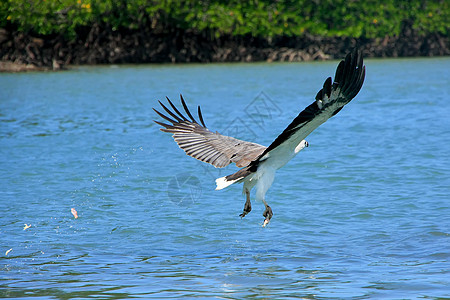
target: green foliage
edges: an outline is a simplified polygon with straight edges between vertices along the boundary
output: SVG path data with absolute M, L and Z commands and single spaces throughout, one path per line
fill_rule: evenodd
M 0 26 L 5 26 L 9 22 L 15 25 L 21 31 L 42 34 L 62 34 L 70 38 L 75 38 L 77 28 L 102 24 L 110 26 L 114 31 L 123 28 L 136 29 L 148 26 L 162 30 L 169 30 L 175 28 L 189 29 L 200 32 L 207 31 L 218 37 L 225 35 L 233 35 L 242 36 L 250 34 L 259 37 L 290 36 L 300 36 L 307 32 L 314 35 L 325 36 L 340 36 L 373 38 L 399 34 L 403 23 L 412 24 L 413 28 L 423 35 L 434 32 L 449 35 L 450 6 L 448 0 L 421 1 L 417 0 L 388 0 L 383 2 L 371 0 L 317 0 L 313 1 L 299 0 L 272 1 L 264 0 L 231 1 L 215 0 L 54 0 L 1 0 L 0 5 Z

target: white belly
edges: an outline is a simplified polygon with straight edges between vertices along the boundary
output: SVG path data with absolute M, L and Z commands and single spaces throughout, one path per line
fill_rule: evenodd
M 276 171 L 282 167 L 294 157 L 301 150 L 307 145 L 306 141 L 302 140 L 299 144 L 293 145 L 287 145 L 281 146 L 271 152 L 266 159 L 262 160 L 258 166 L 257 171 L 251 175 L 246 178 L 244 182 L 244 190 L 251 190 L 254 186 L 256 189 L 256 199 L 262 201 L 264 200 L 267 191 L 273 183 Z
M 272 165 L 262 163 L 258 167 L 257 171 L 251 175 L 246 178 L 244 182 L 244 192 L 246 189 L 250 191 L 254 186 L 256 189 L 256 200 L 263 201 L 266 193 L 272 184 L 275 176 L 276 169 L 271 166 Z

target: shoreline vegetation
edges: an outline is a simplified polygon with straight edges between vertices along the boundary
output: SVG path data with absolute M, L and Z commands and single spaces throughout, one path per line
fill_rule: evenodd
M 140 63 L 238 62 L 269 61 L 304 61 L 342 58 L 351 48 L 358 47 L 363 51 L 365 57 L 395 57 L 440 56 L 450 55 L 450 4 L 446 0 L 423 1 L 402 1 L 386 0 L 383 4 L 344 0 L 288 1 L 231 1 L 226 3 L 218 0 L 203 1 L 183 0 L 134 0 L 130 1 L 120 0 L 10 0 L 0 3 L 0 71 L 14 72 L 36 70 L 54 70 L 65 69 L 68 65 Z

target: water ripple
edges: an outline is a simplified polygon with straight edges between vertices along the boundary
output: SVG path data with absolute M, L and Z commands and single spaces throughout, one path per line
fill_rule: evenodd
M 322 299 L 425 298 L 449 298 L 450 218 L 450 172 L 448 101 L 439 92 L 449 86 L 450 59 L 418 59 L 367 61 L 368 77 L 358 99 L 308 137 L 309 147 L 281 170 L 266 197 L 275 215 L 268 228 L 261 228 L 263 204 L 254 202 L 252 212 L 243 219 L 238 218 L 245 201 L 240 186 L 214 192 L 214 179 L 234 171 L 209 168 L 189 158 L 153 124 L 155 100 L 167 95 L 174 99 L 182 91 L 190 104 L 200 104 L 210 129 L 222 132 L 234 118 L 241 118 L 249 130 L 242 133 L 257 142 L 267 145 L 312 98 L 317 91 L 315 80 L 334 70 L 335 62 L 295 64 L 233 64 L 227 65 L 88 67 L 58 73 L 0 74 L 0 246 L 0 298 L 70 299 L 81 298 L 121 299 L 126 298 Z M 270 115 L 267 111 L 260 127 L 245 123 L 256 115 L 249 105 L 262 91 L 278 106 Z M 196 177 L 184 185 L 178 180 L 184 176 Z M 77 209 L 79 218 L 72 217 L 71 208 Z

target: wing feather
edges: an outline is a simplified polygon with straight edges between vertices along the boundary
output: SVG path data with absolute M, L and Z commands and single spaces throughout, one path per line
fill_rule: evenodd
M 169 109 L 160 101 L 158 101 L 160 105 L 161 105 L 164 110 L 176 120 L 179 122 L 183 121 L 183 119 L 182 119 L 176 115 Z M 158 114 L 161 116 L 163 116 L 160 113 Z
M 363 61 L 362 53 L 356 49 L 347 55 L 338 65 L 336 70 L 334 82 L 332 83 L 331 77 L 327 78 L 322 88 L 317 94 L 314 102 L 304 109 L 256 160 L 251 163 L 257 166 L 259 162 L 268 158 L 278 150 L 276 149 L 282 145 L 294 148 L 314 130 L 338 112 L 357 95 L 361 88 L 365 77 L 365 68 Z
M 193 123 L 197 123 L 198 124 L 195 119 L 194 119 L 187 106 L 184 99 L 180 93 L 181 102 L 184 108 L 186 113 L 187 113 Z
M 199 119 L 201 124 L 199 124 L 191 113 L 182 95 L 180 95 L 181 104 L 188 118 L 176 107 L 170 99 L 166 97 L 170 108 L 159 101 L 160 105 L 168 116 L 155 109 L 156 113 L 171 124 L 155 121 L 158 125 L 162 126 L 161 131 L 171 133 L 176 143 L 188 155 L 219 168 L 224 167 L 234 162 L 238 167 L 255 166 L 262 160 L 269 158 L 282 144 L 291 147 L 295 147 L 315 129 L 338 112 L 357 95 L 363 84 L 365 76 L 362 53 L 356 50 L 349 54 L 337 65 L 334 81 L 329 76 L 325 81 L 322 88 L 318 92 L 313 103 L 306 107 L 268 147 L 212 132 L 206 127 L 200 107 L 199 105 L 197 110 Z
M 172 124 L 167 124 L 157 121 L 154 122 L 163 127 L 160 130 L 164 132 L 172 133 L 173 138 L 180 148 L 184 150 L 186 154 L 199 160 L 213 165 L 218 168 L 224 167 L 234 162 L 238 167 L 244 167 L 257 158 L 266 148 L 261 145 L 237 139 L 211 131 L 206 127 L 200 107 L 198 105 L 198 115 L 201 125 L 199 124 L 191 113 L 183 97 L 180 95 L 181 104 L 185 112 L 189 119 L 176 107 L 170 99 L 166 97 L 169 104 L 172 110 L 159 101 L 160 105 L 168 115 L 166 115 L 155 109 L 153 110 L 160 116 Z
M 200 121 L 202 124 L 202 126 L 206 128 L 206 126 L 204 122 L 203 117 L 202 115 L 200 106 L 198 106 L 198 114 Z
M 189 121 L 184 116 L 176 107 L 167 96 L 166 98 L 168 102 L 171 106 L 174 111 L 185 121 Z

